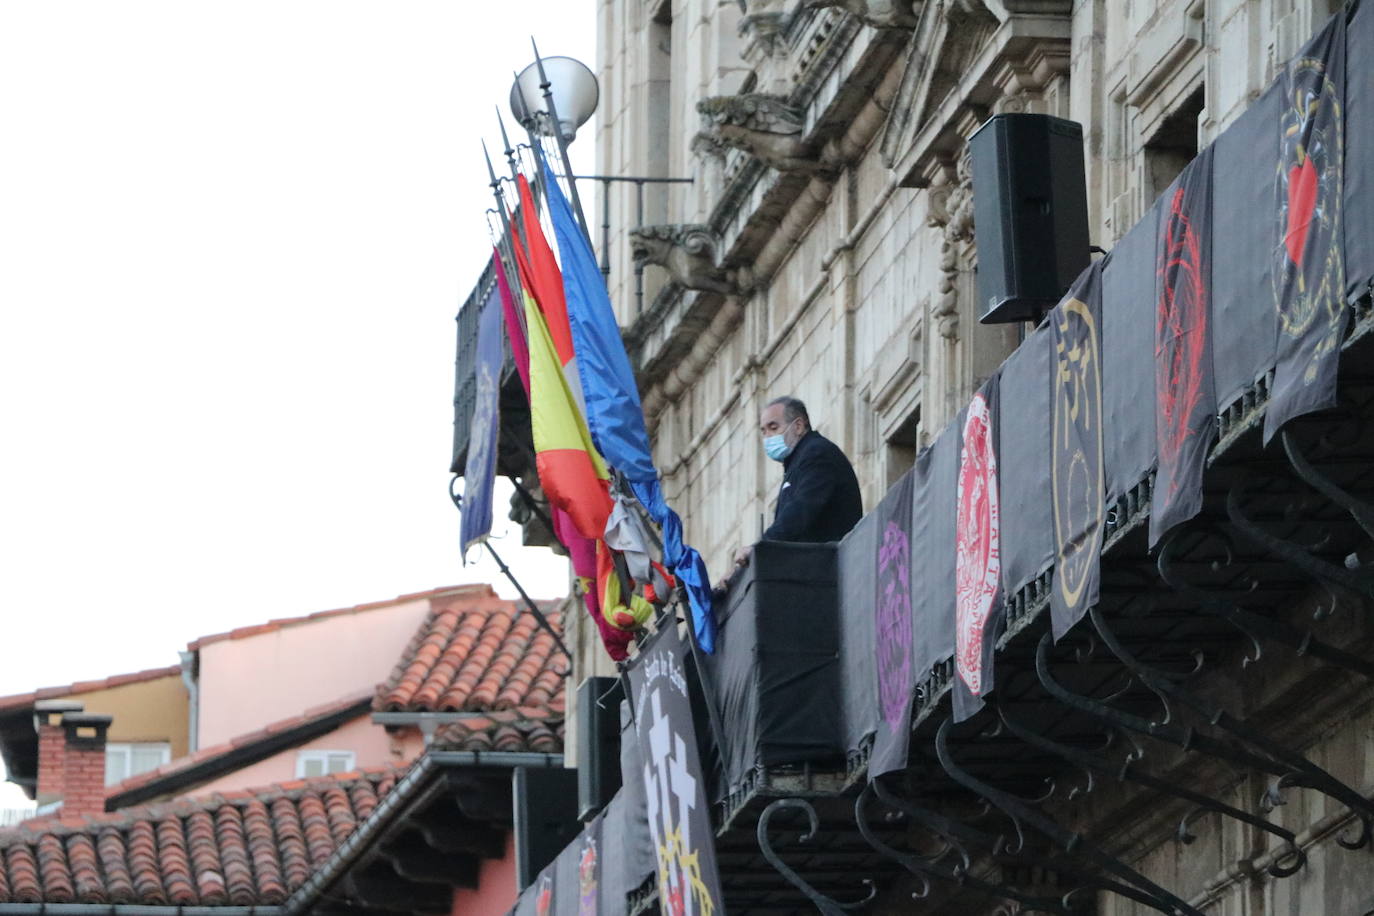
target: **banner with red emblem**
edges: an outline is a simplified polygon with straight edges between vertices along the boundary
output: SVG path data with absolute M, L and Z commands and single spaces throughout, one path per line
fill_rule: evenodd
M 1003 596 L 1001 587 L 1000 494 L 997 468 L 997 424 L 1000 372 L 989 379 L 977 392 L 963 414 L 960 459 L 956 491 L 955 566 L 956 632 L 953 704 L 955 721 L 963 721 L 978 711 L 994 684 L 993 659 L 996 641 L 1003 621 Z
M 1343 231 L 1344 115 L 1346 16 L 1340 12 L 1287 64 L 1277 82 L 1281 86 L 1276 192 L 1274 202 L 1274 244 L 1271 254 L 1273 296 L 1279 320 L 1275 371 L 1264 431 L 1265 443 L 1289 420 L 1306 413 L 1334 406 L 1340 347 L 1348 322 Z
M 1202 481 L 1207 453 L 1216 432 L 1216 396 L 1212 365 L 1211 254 L 1211 226 L 1213 147 L 1208 147 L 1184 170 L 1165 193 L 1159 215 L 1156 251 L 1155 385 L 1157 473 L 1152 495 L 1149 540 L 1153 547 L 1167 530 L 1197 515 L 1203 499 Z

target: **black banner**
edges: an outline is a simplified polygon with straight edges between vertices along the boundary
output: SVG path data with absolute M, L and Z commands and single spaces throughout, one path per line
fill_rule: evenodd
M 1104 435 L 1103 448 L 1104 487 L 1108 504 L 1112 504 L 1139 484 L 1155 466 L 1155 365 L 1154 360 L 1156 243 L 1160 205 L 1157 200 L 1142 218 L 1116 244 L 1102 263 L 1102 321 L 1100 327 L 1102 378 L 1102 415 L 1110 420 L 1110 430 Z
M 585 827 L 578 839 L 569 847 L 572 875 L 577 892 L 575 896 L 576 905 L 571 911 L 578 916 L 598 916 L 601 911 L 602 857 L 603 853 L 602 838 L 604 811 Z M 560 871 L 559 880 L 564 887 L 570 886 L 564 880 L 564 873 Z
M 956 633 L 953 708 L 955 721 L 963 721 L 978 711 L 993 688 L 995 646 L 1004 618 L 1004 598 L 1001 586 L 1000 521 L 1000 495 L 997 460 L 999 374 L 994 374 L 977 392 L 964 412 L 957 490 L 955 546 L 956 558 Z
M 1213 327 L 1225 330 L 1213 336 L 1213 364 L 1218 409 L 1224 411 L 1273 368 L 1278 323 L 1273 301 L 1271 259 L 1259 256 L 1272 246 L 1273 221 L 1269 215 L 1273 203 L 1276 172 L 1273 163 L 1273 132 L 1282 100 L 1279 85 L 1272 85 L 1214 142 L 1214 159 L 1221 167 L 1214 168 L 1213 225 L 1220 230 L 1213 233 L 1211 259 Z
M 957 421 L 946 426 L 930 448 L 917 457 L 913 482 L 912 558 L 914 640 L 916 652 L 914 668 L 917 684 L 925 679 L 933 666 L 951 656 L 955 638 L 955 563 L 954 540 L 956 495 L 961 415 Z
M 1211 226 L 1213 147 L 1208 147 L 1183 171 L 1164 195 L 1158 230 L 1156 288 L 1155 373 L 1155 417 L 1158 469 L 1152 495 L 1149 541 L 1153 547 L 1167 530 L 1197 515 L 1203 502 L 1202 480 L 1208 450 L 1216 433 L 1216 396 L 1212 371 L 1211 254 Z
M 1054 557 L 1052 506 L 1049 491 L 1045 484 L 1050 475 L 1051 429 L 1044 419 L 1050 415 L 1051 332 L 1045 326 L 1032 333 L 1003 365 L 999 387 L 999 441 L 1014 444 L 1016 458 L 999 465 L 1002 573 L 1004 594 L 1013 595 L 1051 565 Z
M 913 483 L 916 472 L 914 467 L 890 489 L 876 510 L 875 564 L 869 567 L 875 574 L 874 639 L 871 647 L 875 657 L 876 685 L 879 718 L 869 764 L 870 777 L 906 767 L 916 677 L 912 614 L 912 534 Z
M 620 755 L 622 786 L 613 802 L 619 801 L 619 818 L 617 822 L 618 854 L 615 858 L 619 863 L 617 876 L 626 894 L 638 887 L 648 878 L 656 874 L 657 862 L 651 838 L 640 748 L 633 722 L 633 712 L 628 699 L 621 702 L 621 728 Z
M 521 893 L 512 912 L 513 916 L 556 916 L 555 903 L 555 879 L 557 860 L 548 864 L 534 882 Z
M 1374 207 L 1368 204 L 1374 197 L 1374 66 L 1369 65 L 1374 59 L 1374 4 L 1364 2 L 1359 4 L 1347 27 L 1347 60 L 1358 63 L 1347 70 L 1345 94 L 1344 233 L 1347 298 L 1354 299 L 1367 292 L 1374 277 Z
M 1083 272 L 1049 317 L 1053 339 L 1051 483 L 1056 544 L 1056 563 L 1051 601 L 1053 634 L 1058 640 L 1098 601 L 1101 551 L 1105 516 L 1104 498 L 1101 330 L 1101 261 L 1096 262 Z
M 1274 302 L 1280 319 L 1274 380 L 1265 421 L 1264 438 L 1266 443 L 1289 419 L 1334 405 L 1340 347 L 1348 320 L 1342 227 L 1344 150 L 1345 15 L 1340 13 L 1286 66 L 1278 81 L 1283 90 L 1278 124 L 1279 154 L 1274 211 L 1275 240 L 1271 259 Z
M 874 559 L 877 549 L 878 518 L 876 512 L 869 512 L 845 537 L 837 550 L 843 623 L 838 629 L 840 649 L 841 721 L 845 750 L 860 748 L 869 736 L 875 735 L 881 723 L 877 693 L 877 680 L 874 650 L 876 619 L 875 606 Z
M 684 662 L 688 648 L 681 640 L 675 626 L 669 625 L 659 632 L 649 646 L 642 651 L 629 676 L 635 713 L 634 721 L 653 848 L 656 853 L 660 912 L 673 916 L 711 916 L 724 911 L 704 778 L 696 740 Z

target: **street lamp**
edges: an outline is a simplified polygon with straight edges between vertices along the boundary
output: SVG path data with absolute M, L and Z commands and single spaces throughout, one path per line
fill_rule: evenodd
M 556 115 L 559 136 L 565 144 L 575 139 L 577 129 L 589 120 L 599 102 L 599 87 L 595 76 L 588 67 L 575 59 L 564 56 L 550 56 L 531 64 L 517 75 L 510 91 L 510 108 L 516 120 L 528 130 L 554 137 L 553 122 Z M 545 84 L 553 102 L 551 115 L 545 91 Z

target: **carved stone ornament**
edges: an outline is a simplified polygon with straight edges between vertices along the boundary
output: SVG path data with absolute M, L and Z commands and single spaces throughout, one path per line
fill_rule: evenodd
M 918 25 L 918 14 L 916 10 L 920 5 L 921 0 L 852 0 L 804 0 L 804 8 L 809 9 L 840 8 L 845 10 L 858 18 L 865 24 L 875 28 L 887 28 L 911 30 Z
M 958 286 L 962 249 L 972 241 L 974 224 L 970 157 L 966 148 L 952 168 L 941 166 L 930 182 L 929 195 L 928 226 L 942 229 L 939 260 L 940 278 L 932 313 L 938 333 L 945 339 L 954 340 L 958 333 Z
M 779 9 L 772 9 L 770 3 L 757 4 L 757 9 L 749 12 L 741 17 L 738 27 L 738 33 L 745 42 L 742 54 L 745 60 L 757 62 L 775 55 L 784 50 L 783 32 L 788 18 L 787 13 Z
M 632 255 L 637 264 L 654 264 L 663 267 L 675 282 L 686 289 L 732 295 L 738 291 L 727 272 L 716 265 L 717 240 L 707 227 L 701 224 L 667 224 L 638 227 L 630 233 Z
M 764 94 L 745 94 L 734 96 L 717 96 L 704 99 L 696 104 L 704 125 L 693 141 L 693 150 L 701 152 L 711 152 L 720 147 L 737 148 L 753 155 L 767 165 L 783 172 L 795 171 L 810 172 L 827 171 L 827 167 L 812 154 L 804 140 L 804 113 L 781 97 Z

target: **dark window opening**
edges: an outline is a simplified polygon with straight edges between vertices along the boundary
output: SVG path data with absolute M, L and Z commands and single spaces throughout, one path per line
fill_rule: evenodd
M 1159 128 L 1144 146 L 1151 196 L 1161 195 L 1199 152 L 1198 134 L 1201 115 L 1205 106 L 1204 88 L 1200 86 L 1173 111 L 1165 117 Z
M 886 486 L 891 487 L 914 465 L 919 449 L 919 439 L 921 414 L 918 406 L 912 413 L 887 439 L 886 460 Z

